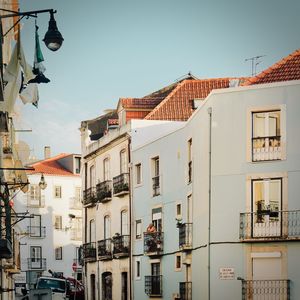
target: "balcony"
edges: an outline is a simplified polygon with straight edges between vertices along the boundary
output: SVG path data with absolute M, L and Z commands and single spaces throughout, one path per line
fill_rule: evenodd
M 183 223 L 178 225 L 179 231 L 179 248 L 182 250 L 188 250 L 192 249 L 192 223 Z
M 96 189 L 95 187 L 91 187 L 83 191 L 83 205 L 91 206 L 97 202 L 96 193 Z
M 101 260 L 108 260 L 112 259 L 112 241 L 109 237 L 109 239 L 106 239 L 98 241 L 98 259 Z
M 180 300 L 192 300 L 192 282 L 180 282 L 179 285 L 179 290 Z
M 29 192 L 27 195 L 27 207 L 37 208 L 41 208 L 45 207 L 45 199 L 44 195 L 38 194 L 40 195 L 36 195 L 33 197 Z
M 159 175 L 152 178 L 152 190 L 153 194 L 152 192 L 153 197 L 156 196 L 160 195 L 160 177 Z
M 163 232 L 155 232 L 151 233 L 145 232 L 144 235 L 144 254 L 148 255 L 149 256 L 161 255 L 163 252 Z
M 71 240 L 77 241 L 81 241 L 82 239 L 82 232 L 83 231 L 79 230 L 79 228 L 71 228 L 70 231 L 70 236 Z
M 94 242 L 89 242 L 91 243 L 87 243 L 83 244 L 82 252 L 83 260 L 87 262 L 90 261 L 96 261 L 96 243 Z
M 12 258 L 13 251 L 11 242 L 8 240 L 4 238 L 1 238 L 0 241 L 0 259 L 4 258 L 7 259 Z
M 279 136 L 270 136 L 266 137 L 253 137 L 252 140 L 252 161 L 263 161 L 276 160 L 280 160 L 281 158 L 281 137 Z
M 27 229 L 27 231 L 29 235 L 29 237 L 34 238 L 45 238 L 46 236 L 46 227 L 44 226 L 28 226 Z
M 255 299 L 286 299 L 286 300 L 290 299 L 290 280 L 242 280 L 242 300 Z
M 45 270 L 47 269 L 46 262 L 46 258 L 28 258 L 28 270 Z
M 97 192 L 97 200 L 102 203 L 104 203 L 111 200 L 112 196 L 112 181 L 110 180 L 108 180 L 97 184 L 96 186 Z
M 162 275 L 157 275 L 155 276 L 145 276 L 145 292 L 148 296 L 153 297 L 162 297 Z
M 81 201 L 82 201 L 81 197 L 71 197 L 69 201 L 69 208 L 71 209 L 80 210 L 82 209 L 82 205 Z
M 253 241 L 278 240 L 300 240 L 300 210 L 290 211 L 282 211 L 262 210 L 257 212 L 241 213 L 240 216 L 240 232 L 239 236 L 241 240 L 253 242 Z
M 113 245 L 114 243 L 113 252 L 113 256 L 116 258 L 128 257 L 129 256 L 130 242 L 130 236 L 128 235 L 121 235 L 119 236 L 114 236 L 113 239 Z
M 129 173 L 122 173 L 124 174 L 120 174 L 120 175 L 113 178 L 113 182 L 114 196 L 120 197 L 129 193 Z

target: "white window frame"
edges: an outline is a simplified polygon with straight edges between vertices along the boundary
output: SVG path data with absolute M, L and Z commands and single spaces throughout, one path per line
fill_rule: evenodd
M 128 173 L 128 166 L 127 157 L 127 153 L 126 149 L 122 149 L 120 152 L 120 174 L 123 174 Z
M 61 245 L 60 247 L 56 247 L 55 250 L 55 260 L 63 260 L 63 251 Z
M 175 258 L 174 263 L 174 268 L 175 272 L 178 272 L 182 270 L 182 254 L 180 253 L 175 253 L 174 258 Z M 178 257 L 180 260 L 180 267 L 177 266 L 177 261 Z
M 103 159 L 103 181 L 107 181 L 110 180 L 110 159 L 111 158 L 107 157 Z
M 62 216 L 60 215 L 55 215 L 54 218 L 54 229 L 58 230 L 62 230 L 63 226 L 62 221 Z
M 142 221 L 141 219 L 137 219 L 136 221 L 135 219 L 135 239 L 140 240 L 142 237 Z M 139 223 L 139 227 L 138 229 L 138 225 Z
M 134 271 L 135 275 L 135 280 L 141 280 L 141 265 L 142 267 L 141 261 L 141 257 L 136 257 L 135 260 L 135 271 L 134 269 L 135 273 Z M 138 267 L 139 269 L 139 275 L 138 272 Z
M 62 197 L 62 186 L 58 185 L 55 185 L 54 188 L 54 197 L 57 199 L 61 199 Z
M 138 186 L 142 185 L 142 165 L 141 163 L 137 163 L 136 165 L 135 163 L 135 185 Z

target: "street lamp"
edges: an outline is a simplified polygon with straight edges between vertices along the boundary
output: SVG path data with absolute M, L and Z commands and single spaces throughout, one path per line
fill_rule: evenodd
M 43 173 L 42 172 L 41 178 L 39 183 L 39 187 L 43 190 L 46 189 L 47 185 L 47 184 L 44 177 Z

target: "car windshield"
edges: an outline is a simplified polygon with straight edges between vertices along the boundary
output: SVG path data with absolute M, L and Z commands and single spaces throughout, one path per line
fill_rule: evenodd
M 41 289 L 45 288 L 49 288 L 53 290 L 55 292 L 61 292 L 61 293 L 65 292 L 65 285 L 66 287 L 65 281 L 52 279 L 51 278 L 47 279 L 42 278 L 40 279 L 39 279 L 37 288 L 41 288 Z

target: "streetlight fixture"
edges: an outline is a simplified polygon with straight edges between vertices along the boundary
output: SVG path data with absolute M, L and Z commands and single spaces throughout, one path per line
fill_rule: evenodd
M 44 175 L 42 172 L 41 178 L 39 183 L 39 187 L 43 190 L 46 189 L 47 185 L 47 184 L 45 180 Z

